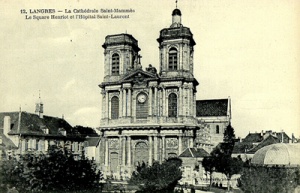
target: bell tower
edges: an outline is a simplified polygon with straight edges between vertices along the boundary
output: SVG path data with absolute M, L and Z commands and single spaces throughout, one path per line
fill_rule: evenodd
M 132 69 L 136 68 L 138 64 L 138 52 L 141 50 L 138 46 L 138 42 L 132 35 L 128 34 L 118 34 L 114 35 L 109 35 L 105 37 L 105 43 L 101 46 L 105 49 L 104 54 L 105 61 L 104 62 L 104 82 L 111 82 L 118 81 L 128 72 Z
M 176 8 L 172 13 L 172 22 L 171 27 L 160 30 L 160 36 L 157 40 L 159 44 L 160 60 L 160 73 L 161 77 L 174 77 L 189 78 L 193 78 L 193 63 L 194 45 L 196 44 L 193 38 L 193 34 L 191 32 L 189 28 L 185 27 L 181 24 L 181 17 L 182 15 L 180 10 Z

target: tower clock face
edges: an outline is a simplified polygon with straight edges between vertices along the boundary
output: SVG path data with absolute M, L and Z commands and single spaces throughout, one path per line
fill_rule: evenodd
M 143 103 L 146 101 L 147 97 L 145 94 L 139 94 L 138 97 L 138 102 Z

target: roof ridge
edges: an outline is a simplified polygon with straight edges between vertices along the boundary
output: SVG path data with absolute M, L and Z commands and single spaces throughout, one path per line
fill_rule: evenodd
M 216 98 L 212 99 L 199 99 L 195 101 L 207 101 L 220 100 L 228 100 L 228 98 Z

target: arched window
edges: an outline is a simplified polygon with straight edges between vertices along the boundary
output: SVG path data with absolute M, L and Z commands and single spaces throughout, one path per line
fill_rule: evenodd
M 176 48 L 171 48 L 169 51 L 169 70 L 177 70 L 178 61 L 177 50 Z
M 115 97 L 112 97 L 111 102 L 111 119 L 118 119 L 119 115 L 119 98 L 117 96 L 113 96 Z
M 216 125 L 216 134 L 219 134 L 220 133 L 219 126 L 220 125 Z
M 168 98 L 168 116 L 171 117 L 177 117 L 177 95 L 175 93 L 171 93 Z
M 116 54 L 116 53 L 112 55 L 112 75 L 119 75 L 120 58 L 118 54 Z

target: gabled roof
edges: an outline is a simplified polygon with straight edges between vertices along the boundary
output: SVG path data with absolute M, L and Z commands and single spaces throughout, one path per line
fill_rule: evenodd
M 263 135 L 262 137 L 261 133 L 249 133 L 243 140 L 243 142 L 258 143 L 262 141 L 263 139 Z
M 213 99 L 211 100 L 197 100 L 196 103 L 196 117 L 217 116 L 226 116 L 228 115 L 228 111 L 229 99 Z
M 57 137 L 59 136 L 64 137 L 58 129 L 62 129 L 66 130 L 67 136 L 72 137 L 78 136 L 81 134 L 76 133 L 73 129 L 73 128 L 68 122 L 61 118 L 46 116 L 44 115 L 42 119 L 38 115 L 30 113 L 24 112 L 3 112 L 5 113 L 0 113 L 0 128 L 4 129 L 3 128 L 3 123 L 5 115 L 6 116 L 10 116 L 11 120 L 11 124 L 10 131 L 7 133 L 10 135 L 20 134 L 25 135 L 48 136 L 53 136 Z M 47 134 L 44 133 L 43 129 L 48 129 L 49 133 Z M 21 119 L 19 122 L 19 115 Z M 19 128 L 20 130 L 17 129 Z M 20 126 L 19 125 L 20 122 Z
M 248 150 L 253 148 L 254 147 L 253 143 L 245 142 L 235 142 L 234 147 L 232 153 L 244 153 L 248 151 Z
M 284 132 L 276 132 L 275 134 L 280 140 L 282 136 L 282 135 L 290 140 L 292 139 Z
M 266 146 L 273 144 L 280 143 L 280 141 L 277 137 L 270 135 L 266 138 L 256 146 L 248 151 L 247 153 L 253 154 L 260 149 Z
M 184 150 L 179 156 L 180 157 L 188 157 L 199 158 L 203 157 L 202 158 L 209 155 L 208 152 L 207 153 L 204 149 L 200 148 L 188 148 Z
M 100 141 L 100 137 L 87 137 L 85 141 L 87 142 L 87 146 L 89 147 L 94 146 L 98 146 L 98 145 Z

